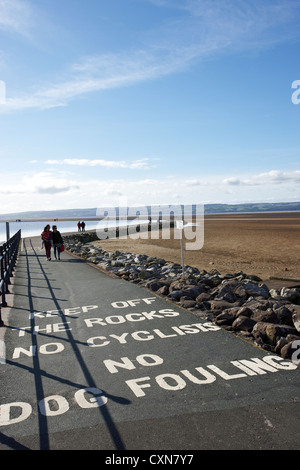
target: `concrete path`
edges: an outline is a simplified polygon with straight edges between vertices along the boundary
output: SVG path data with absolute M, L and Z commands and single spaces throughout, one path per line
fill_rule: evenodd
M 83 261 L 63 252 L 61 261 L 47 261 L 38 238 L 26 239 L 18 261 L 13 284 L 13 306 L 9 313 L 9 322 L 2 330 L 5 334 L 0 351 L 0 449 L 44 449 L 167 450 L 179 451 L 183 457 L 192 450 L 213 449 L 299 449 L 299 432 L 300 370 L 291 362 L 263 351 L 142 288 L 122 280 L 110 277 Z

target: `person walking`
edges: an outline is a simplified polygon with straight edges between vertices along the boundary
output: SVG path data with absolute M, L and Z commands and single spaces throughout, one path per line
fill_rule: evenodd
M 60 259 L 61 247 L 63 243 L 63 239 L 60 233 L 57 229 L 57 227 L 58 226 L 54 225 L 52 227 L 53 232 L 52 233 L 52 237 L 54 252 L 55 259 L 61 260 Z
M 85 230 L 85 223 L 83 220 L 81 223 L 81 231 L 84 232 Z
M 52 233 L 50 229 L 50 225 L 49 224 L 45 226 L 44 230 L 41 235 L 45 249 L 46 253 L 47 260 L 50 261 L 51 259 L 51 255 L 52 237 Z
M 81 223 L 79 220 L 77 224 L 78 230 L 79 233 L 81 230 Z

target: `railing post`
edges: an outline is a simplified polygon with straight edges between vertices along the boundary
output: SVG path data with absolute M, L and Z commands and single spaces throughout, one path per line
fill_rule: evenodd
M 6 240 L 7 242 L 10 238 L 10 229 L 9 222 L 6 222 Z
M 1 295 L 0 314 L 0 327 L 4 325 L 1 314 L 1 306 L 4 306 L 5 304 L 5 300 L 4 281 L 4 263 L 3 248 L 4 247 L 0 246 L 0 265 L 1 263 L 0 270 L 0 281 Z
M 2 246 L 0 246 L 0 276 L 0 289 L 1 297 L 2 301 L 0 305 L 0 327 L 4 325 L 1 315 L 1 307 L 7 307 L 7 304 L 5 296 L 6 293 L 9 293 L 8 286 L 11 282 L 10 283 L 10 278 L 16 262 L 18 253 L 21 236 L 21 229 L 17 233 Z

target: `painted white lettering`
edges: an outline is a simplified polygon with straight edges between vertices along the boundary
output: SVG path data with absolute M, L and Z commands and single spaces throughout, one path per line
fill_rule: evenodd
M 70 330 L 73 328 L 69 328 L 68 325 L 71 322 L 66 322 L 64 323 L 58 323 L 53 325 L 53 332 L 58 332 L 63 331 Z
M 143 314 L 148 320 L 152 320 L 154 318 L 163 318 L 163 316 L 156 313 L 156 311 L 152 311 L 150 312 L 142 312 L 142 316 Z
M 283 370 L 293 370 L 297 369 L 297 365 L 293 362 L 285 361 L 282 357 L 278 356 L 264 356 L 263 361 L 276 368 L 276 369 Z M 299 345 L 300 347 L 300 341 L 296 341 Z
M 126 357 L 121 358 L 121 360 L 123 362 L 119 362 L 109 359 L 103 361 L 104 364 L 109 371 L 109 372 L 113 373 L 117 373 L 118 371 L 117 367 L 122 368 L 124 368 L 128 370 L 132 370 L 136 368 L 132 361 L 128 358 Z
M 137 313 L 133 313 L 125 315 L 125 318 L 129 321 L 143 321 L 146 319 L 141 315 L 143 314 Z M 137 319 L 134 318 L 138 317 L 137 318 Z
M 199 333 L 199 329 L 194 327 L 193 329 L 192 326 L 194 325 L 181 325 L 179 328 L 185 332 L 185 333 L 190 334 L 194 334 Z
M 185 335 L 187 334 L 180 329 L 181 328 L 174 326 L 176 327 L 172 327 L 173 330 L 179 335 Z
M 136 359 L 139 363 L 140 365 L 145 366 L 154 366 L 159 365 L 163 363 L 163 359 L 160 357 L 156 355 L 152 354 L 144 354 L 136 357 Z
M 174 337 L 178 336 L 176 334 L 172 334 L 168 335 L 164 334 L 163 332 L 158 329 L 154 329 L 153 331 L 161 338 L 167 338 Z
M 62 310 L 63 309 L 44 311 L 46 312 L 36 312 L 34 311 L 29 314 L 29 318 L 30 320 L 35 318 L 47 318 L 55 316 L 64 316 L 73 318 L 77 318 L 73 315 L 77 315 L 81 313 L 81 312 L 86 313 L 90 311 L 91 310 L 96 309 L 99 307 L 96 305 L 88 305 L 90 306 L 76 307 L 72 307 Z
M 30 312 L 29 316 L 29 320 L 31 320 L 35 318 L 35 317 L 39 318 L 43 318 L 45 317 L 45 313 L 39 312 Z
M 103 395 L 103 391 L 97 388 L 91 387 L 92 388 L 87 388 L 79 390 L 75 393 L 75 398 L 79 406 L 84 409 L 91 408 L 101 407 L 107 403 L 108 399 L 107 397 Z M 90 394 L 94 395 L 88 399 L 85 396 L 89 394 Z
M 136 397 L 140 397 L 145 396 L 145 392 L 141 389 L 145 388 L 149 388 L 151 385 L 148 383 L 144 383 L 142 384 L 141 382 L 150 380 L 150 377 L 147 376 L 147 377 L 138 378 L 125 381 L 125 382 L 133 392 L 136 396 Z
M 39 401 L 39 408 L 42 415 L 47 416 L 55 416 L 63 414 L 69 410 L 69 404 L 67 400 L 62 396 L 58 395 L 54 395 L 43 399 Z
M 162 374 L 156 377 L 156 381 L 160 387 L 166 390 L 181 390 L 186 387 L 186 383 L 179 375 L 175 374 Z M 171 383 L 173 380 L 174 384 L 170 383 L 168 383 L 167 379 L 171 379 Z
M 207 331 L 217 331 L 222 329 L 218 326 L 210 322 L 206 322 L 202 324 L 204 325 L 203 326 L 207 328 Z
M 96 336 L 98 337 L 93 337 L 88 339 L 87 342 L 88 346 L 91 347 L 100 347 L 108 345 L 111 342 L 109 341 L 104 341 L 107 339 L 105 336 Z M 103 342 L 99 344 L 98 341 L 98 340 L 103 341 L 105 342 Z
M 80 312 L 80 307 L 72 307 L 74 308 L 69 308 L 65 309 L 65 315 L 70 315 L 79 314 Z
M 110 317 L 106 317 L 105 321 L 106 319 L 107 324 L 120 324 L 126 322 L 126 319 L 124 317 L 120 316 L 108 316 Z
M 57 315 L 61 316 L 63 315 L 63 311 L 61 310 L 50 310 L 49 312 L 48 310 L 44 316 L 46 318 L 53 316 L 59 316 Z
M 148 332 L 146 331 L 138 331 L 131 334 L 132 338 L 139 341 L 147 341 L 155 339 L 153 338 L 155 337 Z
M 37 325 L 33 328 L 32 334 L 36 335 L 40 333 L 41 332 L 45 332 L 45 334 L 50 334 L 52 331 L 52 325 L 50 324 L 48 324 L 44 327 L 43 328 Z
M 127 342 L 125 338 L 127 337 L 129 333 L 124 333 L 121 335 L 114 335 L 116 334 L 108 335 L 113 338 L 114 338 L 118 341 L 119 341 L 120 344 L 126 344 Z
M 101 326 L 105 326 L 109 324 L 119 324 L 127 322 L 125 321 L 134 322 L 138 322 L 147 320 L 151 320 L 155 318 L 175 317 L 179 315 L 179 312 L 176 312 L 171 309 L 162 309 L 157 313 L 156 311 L 137 313 L 129 313 L 124 316 L 118 315 L 109 316 L 104 318 L 98 318 L 98 317 L 86 319 L 84 320 L 87 327 L 91 327 L 99 325 Z M 202 327 L 202 331 L 208 331 L 208 329 Z M 184 335 L 180 331 L 179 334 Z M 22 335 L 25 335 L 24 331 Z M 219 329 L 219 327 L 216 328 Z
M 132 361 L 127 357 L 122 357 L 121 359 L 122 363 L 111 359 L 105 360 L 103 362 L 107 369 L 112 373 L 117 373 L 118 371 L 117 367 L 126 369 L 131 370 L 135 369 L 136 367 Z M 136 356 L 136 360 L 140 365 L 147 366 L 152 366 L 159 365 L 163 363 L 163 359 L 161 357 L 154 354 L 144 354 Z
M 192 374 L 187 370 L 181 370 L 180 372 L 192 382 L 196 384 L 208 384 L 213 383 L 216 379 L 216 377 L 209 372 L 205 370 L 205 369 L 201 367 L 198 367 L 194 369 L 197 371 L 205 377 L 205 379 L 200 379 L 194 375 Z
M 48 344 L 41 345 L 39 349 L 39 353 L 46 355 L 59 353 L 63 351 L 64 349 L 64 345 L 60 343 L 46 343 Z M 20 347 L 15 348 L 14 351 L 12 358 L 16 359 L 20 358 L 21 354 L 24 354 L 25 356 L 32 357 L 36 356 L 36 345 L 32 346 L 30 346 L 28 350 L 24 348 Z
M 15 331 L 19 331 L 19 337 L 25 336 L 25 333 L 26 331 L 31 329 L 30 325 L 29 327 L 16 328 Z
M 240 362 L 238 361 L 231 361 L 232 364 L 236 367 L 237 367 L 248 375 L 251 376 L 255 376 L 258 374 L 251 369 L 250 369 Z
M 15 359 L 16 359 L 20 358 L 21 354 L 23 354 L 29 357 L 31 357 L 35 356 L 36 352 L 36 347 L 35 345 L 29 347 L 29 350 L 23 349 L 25 348 L 19 347 L 15 348 L 14 351 L 12 358 Z
M 14 402 L 12 403 L 0 405 L 0 426 L 5 426 L 18 423 L 27 419 L 30 415 L 32 411 L 32 408 L 30 404 L 25 402 Z M 17 414 L 16 409 L 19 408 L 18 416 L 12 417 L 12 416 Z
M 93 327 L 95 323 L 96 326 L 97 325 L 106 326 L 106 324 L 102 319 L 98 318 L 92 318 L 90 319 L 85 319 L 84 322 L 85 322 L 87 327 Z
M 277 368 L 273 367 L 262 360 L 258 358 L 251 358 L 251 360 L 239 360 L 239 362 L 255 372 L 260 375 L 266 374 L 268 372 L 277 372 L 278 370 Z
M 139 304 L 140 303 L 140 299 L 135 299 L 131 300 L 128 300 L 128 305 L 131 306 L 135 306 Z
M 112 307 L 115 308 L 124 308 L 128 307 L 128 303 L 125 301 L 119 301 L 111 303 Z
M 82 312 L 85 313 L 91 310 L 96 309 L 99 307 L 96 305 L 90 305 L 88 306 L 83 306 L 82 308 Z
M 151 297 L 149 298 L 145 298 L 141 299 L 147 304 L 150 304 L 154 302 L 156 299 L 157 301 L 156 297 Z
M 244 373 L 240 374 L 236 374 L 230 375 L 218 368 L 217 366 L 213 365 L 208 365 L 207 367 L 211 370 L 218 374 L 221 377 L 226 380 L 230 380 L 235 379 L 246 377 L 246 376 Z
M 64 345 L 60 343 L 49 343 L 41 346 L 40 345 L 39 352 L 42 354 L 48 355 L 49 354 L 54 354 L 62 352 L 64 349 Z
M 179 316 L 180 314 L 180 313 L 175 311 L 172 309 L 162 309 L 158 311 L 166 317 L 172 317 Z
M 157 300 L 156 297 L 149 297 L 151 298 L 134 299 L 126 301 L 119 301 L 111 303 L 112 307 L 115 308 L 126 308 L 130 306 L 135 306 L 143 302 L 149 305 L 152 303 L 156 300 Z

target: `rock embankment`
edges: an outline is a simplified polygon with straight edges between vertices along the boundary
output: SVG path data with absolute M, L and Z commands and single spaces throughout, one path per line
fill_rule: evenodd
M 72 253 L 127 281 L 139 284 L 187 309 L 197 316 L 215 323 L 221 327 L 238 335 L 264 349 L 275 353 L 286 359 L 296 358 L 298 362 L 300 343 L 300 289 L 284 287 L 278 290 L 268 288 L 258 276 L 248 275 L 242 272 L 222 275 L 215 269 L 209 272 L 190 266 L 185 266 L 185 274 L 183 278 L 181 265 L 158 258 L 116 251 L 108 252 L 92 244 L 96 237 L 92 234 L 85 234 L 65 237 L 65 247 Z

